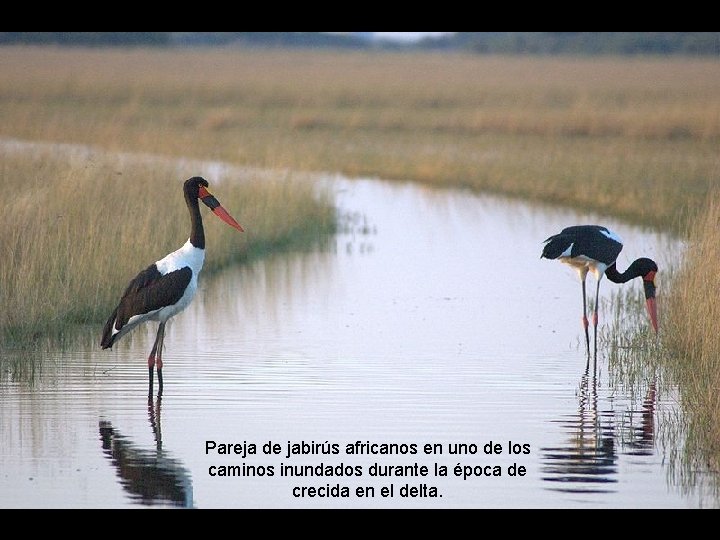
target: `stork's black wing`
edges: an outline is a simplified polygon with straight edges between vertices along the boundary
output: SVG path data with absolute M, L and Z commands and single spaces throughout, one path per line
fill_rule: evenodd
M 570 248 L 569 257 L 585 256 L 608 265 L 615 262 L 623 246 L 606 227 L 595 225 L 581 225 L 564 228 L 561 232 L 546 239 L 541 257 L 552 259 L 557 259 Z
M 112 314 L 105 324 L 101 341 L 101 345 L 103 349 L 111 347 L 117 334 L 113 335 L 113 327 L 116 331 L 123 328 L 132 316 L 145 314 L 176 303 L 180 300 L 192 277 L 192 271 L 188 266 L 168 273 L 164 275 L 159 272 L 156 265 L 152 264 L 136 276 L 129 284 Z

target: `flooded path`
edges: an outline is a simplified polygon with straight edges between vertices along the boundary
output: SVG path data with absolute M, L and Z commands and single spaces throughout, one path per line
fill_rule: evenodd
M 580 316 L 580 286 L 572 269 L 540 257 L 543 240 L 567 225 L 599 221 L 593 216 L 550 210 L 500 198 L 381 181 L 330 179 L 343 220 L 340 232 L 315 250 L 271 256 L 203 280 L 194 303 L 168 326 L 165 342 L 164 396 L 148 404 L 146 355 L 154 340 L 155 326 L 139 329 L 112 351 L 99 351 L 100 326 L 83 347 L 47 354 L 40 363 L 43 373 L 31 385 L 3 372 L 0 384 L 0 507 L 107 508 L 153 506 L 211 508 L 398 508 L 690 508 L 715 505 L 672 481 L 666 462 L 681 442 L 659 440 L 663 419 L 674 414 L 676 397 L 649 380 L 631 393 L 611 383 L 605 350 L 601 350 L 596 365 L 587 365 Z M 622 271 L 638 256 L 652 257 L 664 269 L 680 254 L 681 244 L 665 236 L 603 218 L 626 242 L 618 264 Z M 601 293 L 605 300 L 619 287 L 604 280 Z M 608 301 L 601 303 L 600 326 L 609 321 Z M 623 285 L 641 292 L 640 282 Z

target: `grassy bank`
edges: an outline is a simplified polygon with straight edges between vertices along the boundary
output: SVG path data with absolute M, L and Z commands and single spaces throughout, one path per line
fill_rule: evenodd
M 128 282 L 142 268 L 182 245 L 189 237 L 189 220 L 182 193 L 182 181 L 193 175 L 208 175 L 194 166 L 179 166 L 173 162 L 120 160 L 117 156 L 102 153 L 74 156 L 47 148 L 18 150 L 0 148 L 0 173 L 7 195 L 0 204 L 0 284 L 0 335 L 5 346 L 29 346 L 50 336 L 59 336 L 73 325 L 101 322 L 108 316 Z M 218 179 L 208 176 L 214 194 L 247 230 L 242 234 L 226 226 L 208 212 L 204 212 L 208 251 L 204 273 L 208 273 L 230 262 L 290 244 L 312 240 L 334 228 L 334 211 L 328 196 L 315 197 L 312 184 L 285 178 L 259 180 L 229 172 L 226 177 Z

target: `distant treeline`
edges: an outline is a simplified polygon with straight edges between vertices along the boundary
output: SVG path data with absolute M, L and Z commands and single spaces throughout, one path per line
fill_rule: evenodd
M 720 55 L 720 32 L 459 32 L 445 37 L 422 40 L 417 46 L 434 49 L 438 48 L 466 50 L 481 53 L 548 54 L 657 54 Z
M 0 44 L 52 44 L 64 46 L 230 46 L 237 45 L 275 47 L 367 47 L 371 45 L 367 39 L 351 34 L 338 34 L 318 32 L 0 32 Z
M 172 45 L 172 37 L 170 32 L 0 32 L 0 45 L 13 44 L 48 44 L 66 46 L 144 46 L 148 45 L 159 46 Z
M 63 46 L 232 46 L 348 48 L 450 50 L 483 53 L 528 54 L 651 54 L 668 55 L 675 54 L 720 56 L 720 32 L 459 32 L 409 43 L 402 43 L 372 39 L 372 33 L 364 32 L 333 33 L 321 32 L 0 32 L 0 44 L 53 44 Z

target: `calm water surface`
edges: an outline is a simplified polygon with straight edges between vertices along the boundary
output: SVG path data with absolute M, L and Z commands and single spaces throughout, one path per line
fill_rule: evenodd
M 0 507 L 81 508 L 111 507 L 282 508 L 292 507 L 535 508 L 693 508 L 716 503 L 674 483 L 667 461 L 682 443 L 658 437 L 665 418 L 675 416 L 676 395 L 649 379 L 630 391 L 611 383 L 609 363 L 602 348 L 595 365 L 586 361 L 580 315 L 580 287 L 573 271 L 554 261 L 539 259 L 543 240 L 569 224 L 599 221 L 596 217 L 548 210 L 499 198 L 372 180 L 349 181 L 331 178 L 343 224 L 341 231 L 324 245 L 306 252 L 272 256 L 203 280 L 194 303 L 168 326 L 165 343 L 164 396 L 148 403 L 146 358 L 157 327 L 140 328 L 109 352 L 98 349 L 101 327 L 89 330 L 88 345 L 44 355 L 35 362 L 40 372 L 27 383 L 5 369 L 0 384 Z M 683 247 L 665 236 L 604 219 L 627 243 L 618 262 L 622 271 L 635 257 L 650 256 L 667 268 Z M 605 300 L 620 286 L 604 281 L 601 291 Z M 399 453 L 367 453 L 368 448 L 381 452 L 390 443 Z M 277 444 L 278 454 L 262 452 L 265 443 Z M 640 281 L 622 286 L 641 292 Z M 347 444 L 363 453 L 347 453 Z

